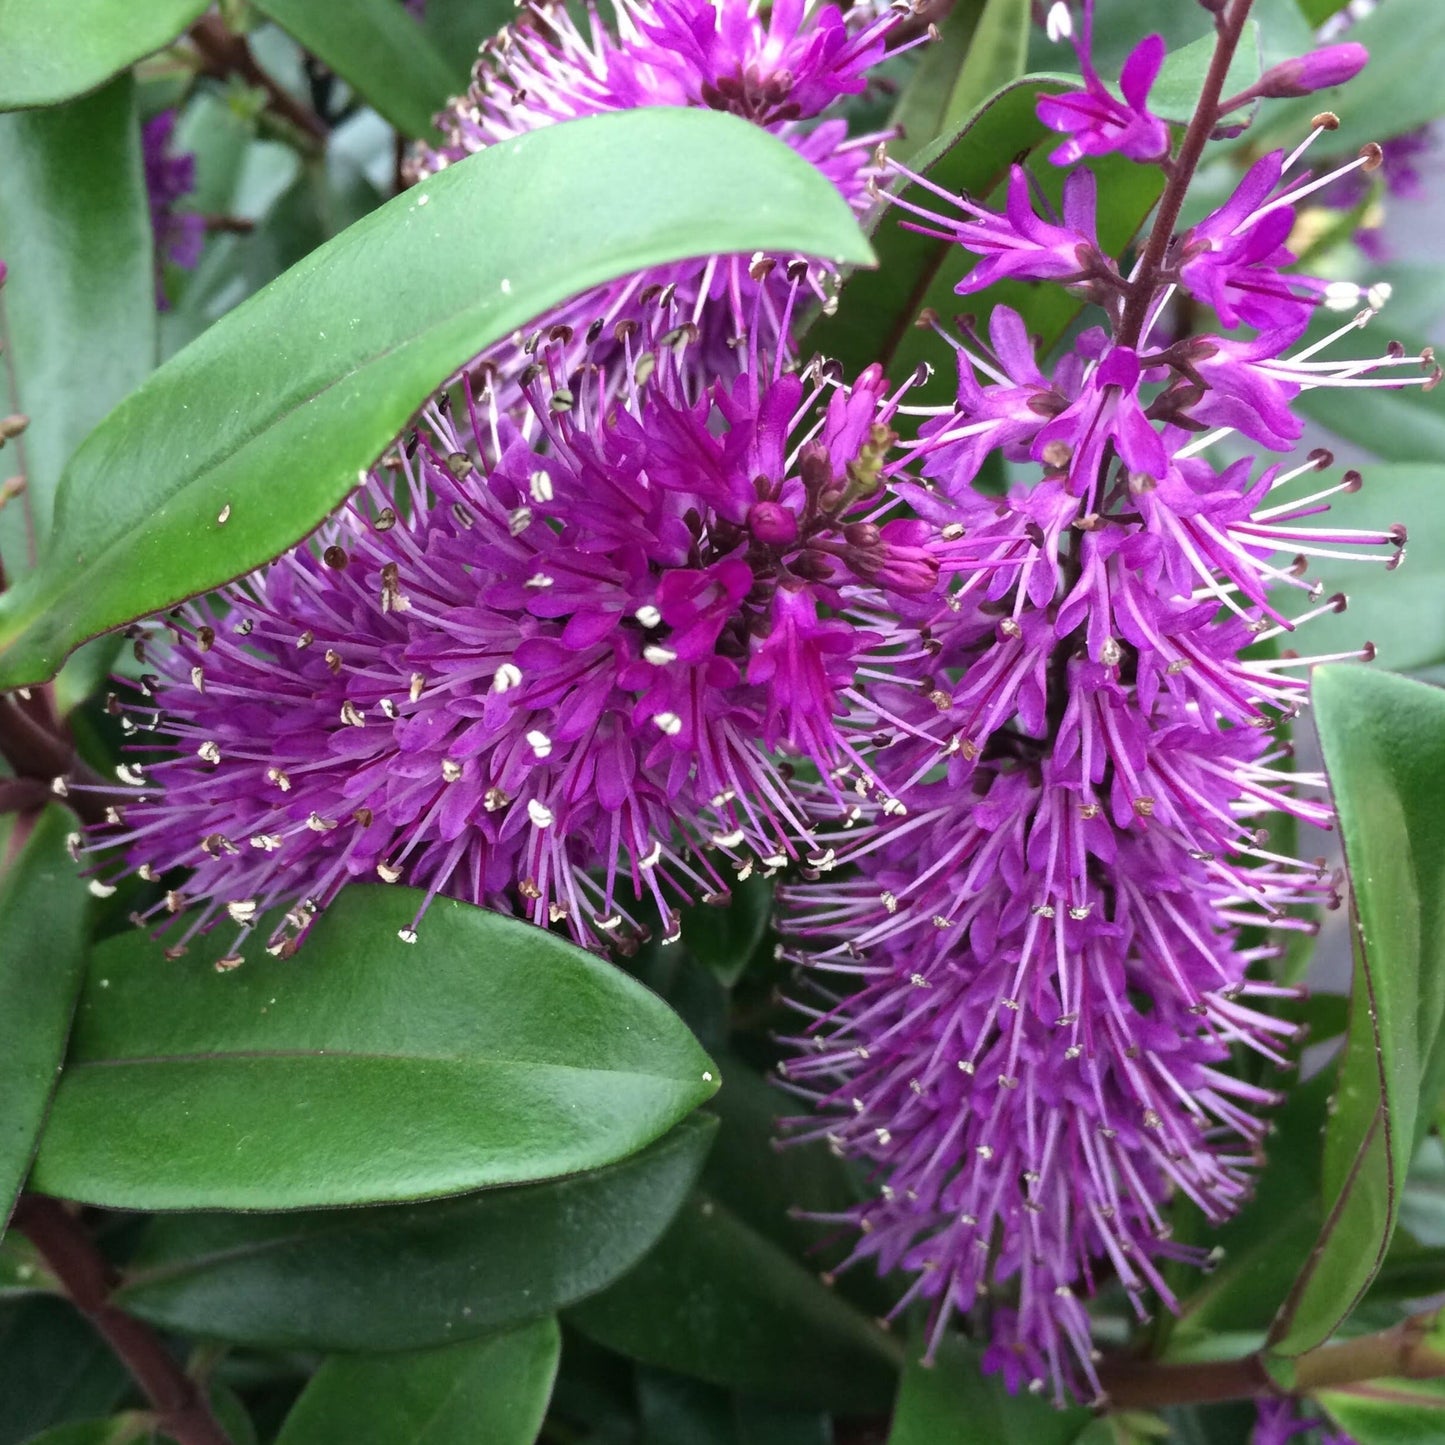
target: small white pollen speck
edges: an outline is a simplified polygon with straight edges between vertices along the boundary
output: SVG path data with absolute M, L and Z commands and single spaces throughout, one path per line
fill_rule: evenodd
M 399 881 L 402 872 L 401 868 L 379 862 L 376 866 L 376 872 L 383 881 L 390 884 Z
M 539 590 L 549 588 L 554 585 L 554 580 L 551 576 L 539 572 L 528 578 L 524 584 L 525 587 Z
M 550 737 L 539 729 L 533 729 L 525 735 L 527 743 L 531 748 L 536 758 L 540 760 L 546 759 L 552 752 L 552 743 Z
M 229 519 L 232 510 L 230 504 L 226 504 L 219 513 L 217 519 L 219 525 L 224 525 Z
M 529 481 L 529 491 L 533 501 L 540 504 L 553 500 L 554 490 L 552 480 L 547 472 L 539 469 L 531 474 Z
M 1046 20 L 1046 33 L 1049 40 L 1054 43 L 1070 38 L 1073 33 L 1072 19 L 1067 0 L 1056 0 L 1049 11 Z
M 643 657 L 650 664 L 657 666 L 665 666 L 677 660 L 677 654 L 673 650 L 657 644 L 649 644 L 643 648 Z
M 662 614 L 658 608 L 650 604 L 645 604 L 636 609 L 634 615 L 637 621 L 647 628 L 654 628 L 662 622 Z
M 88 891 L 97 898 L 107 898 L 115 894 L 117 886 L 104 883 L 101 879 L 92 878 L 88 883 Z
M 654 723 L 665 735 L 670 737 L 678 735 L 682 729 L 682 720 L 673 712 L 662 712 L 655 715 L 652 719 Z
M 445 782 L 450 783 L 458 781 L 462 775 L 462 765 L 454 760 L 448 758 L 441 761 L 441 774 Z
M 704 1082 L 712 1082 L 714 1077 L 711 1071 L 704 1071 L 702 1077 Z
M 512 291 L 512 284 L 509 278 L 503 278 L 500 283 L 500 289 L 502 294 L 506 295 L 510 295 Z
M 403 928 L 398 930 L 397 936 L 403 943 L 410 944 L 414 944 L 417 940 L 418 935 L 414 929 L 408 928 Z
M 504 663 L 499 667 L 494 675 L 490 691 L 497 693 L 503 693 L 515 687 L 521 683 L 523 675 L 520 669 L 514 663 Z
M 213 740 L 207 740 L 201 744 L 197 751 L 197 755 L 205 762 L 212 764 L 218 764 L 221 759 L 221 755 L 218 743 Z
M 418 207 L 422 207 L 428 204 L 430 199 L 429 194 L 423 193 L 417 199 L 416 203 Z
M 553 812 L 537 799 L 530 799 L 527 805 L 528 814 L 534 826 L 540 829 L 544 829 L 552 825 L 554 818 Z

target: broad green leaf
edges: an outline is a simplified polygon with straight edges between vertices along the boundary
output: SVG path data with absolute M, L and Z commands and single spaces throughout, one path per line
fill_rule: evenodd
M 1403 566 L 1388 572 L 1382 562 L 1351 563 L 1320 560 L 1317 573 L 1330 591 L 1343 590 L 1349 599 L 1346 612 L 1322 614 L 1301 630 L 1291 644 L 1308 655 L 1353 650 L 1368 640 L 1375 645 L 1380 666 L 1402 671 L 1445 660 L 1445 610 L 1438 603 L 1445 590 L 1445 467 L 1438 461 L 1432 464 L 1371 463 L 1364 467 L 1364 485 L 1358 492 L 1332 497 L 1326 527 L 1376 529 L 1396 523 L 1405 524 L 1410 536 Z M 1381 394 L 1352 392 L 1349 410 L 1356 398 Z M 1441 420 L 1441 440 L 1445 446 L 1445 417 Z
M 1011 1396 L 999 1377 L 983 1375 L 977 1349 L 951 1333 L 942 1340 L 934 1362 L 926 1365 L 915 1351 L 910 1353 L 888 1437 L 888 1445 L 967 1445 L 987 1441 L 989 1445 L 1069 1445 L 1086 1430 L 1094 1416 L 1079 1407 L 1059 1411 L 1049 1400 L 1023 1392 Z
M 0 5 L 0 110 L 52 105 L 92 90 L 139 59 L 169 44 L 206 10 L 207 0 L 147 0 L 138 4 L 119 4 L 114 0 L 4 0 Z
M 637 1398 L 643 1429 L 643 1445 L 741 1445 L 727 1392 L 696 1380 L 657 1370 L 638 1368 L 637 1373 Z
M 1445 1435 L 1445 1380 L 1383 1379 L 1319 1392 L 1317 1399 L 1333 1421 L 1356 1445 L 1436 1445 Z
M 842 1411 L 882 1408 L 891 1395 L 899 1351 L 891 1339 L 826 1288 L 814 1275 L 708 1195 L 697 1194 L 664 1237 L 636 1269 L 606 1291 L 570 1311 L 568 1319 L 595 1341 L 636 1360 L 751 1394 Z
M 0 688 L 44 680 L 77 643 L 241 574 L 281 552 L 324 518 L 442 381 L 483 349 L 573 293 L 637 268 L 710 252 L 793 251 L 829 257 L 838 264 L 867 264 L 872 256 L 845 202 L 822 173 L 760 128 L 723 113 L 674 107 L 611 114 L 549 127 L 469 157 L 365 217 L 224 317 L 160 369 L 95 431 L 68 465 L 57 500 L 55 534 L 42 567 L 0 600 Z
M 1445 7 L 1432 0 L 1391 0 L 1352 24 L 1348 38 L 1368 48 L 1371 62 L 1349 83 L 1294 100 L 1273 102 L 1261 112 L 1259 130 L 1250 134 L 1251 149 L 1259 152 L 1281 145 L 1292 147 L 1308 133 L 1310 119 L 1324 109 L 1337 113 L 1342 121 L 1339 130 L 1328 137 L 1330 154 L 1349 157 L 1363 144 L 1406 133 L 1445 113 L 1445 92 L 1430 66 L 1420 64 L 1420 56 L 1437 54 L 1445 44 Z
M 200 964 L 167 964 L 155 942 L 139 931 L 106 941 L 93 954 L 68 1057 L 34 1170 L 33 1187 L 65 1198 L 132 1209 L 285 1209 L 414 1199 L 567 1174 L 615 1162 L 658 1137 L 716 1090 L 715 1068 L 666 1005 L 621 971 L 542 930 L 453 900 L 434 900 L 423 923 L 424 944 L 412 948 L 399 939 L 425 897 L 418 890 L 354 885 L 323 916 L 296 961 L 270 957 L 254 935 L 243 966 L 222 974 Z
M 1328 1210 L 1317 1244 L 1272 1329 L 1271 1343 L 1280 1354 L 1296 1355 L 1323 1342 L 1352 1310 L 1382 1262 L 1396 1222 L 1401 1190 L 1416 1143 L 1417 1125 L 1427 1126 L 1445 1065 L 1438 1037 L 1445 992 L 1445 833 L 1441 830 L 1442 781 L 1445 777 L 1445 692 L 1372 669 L 1334 666 L 1316 670 L 1313 689 L 1317 725 L 1343 839 L 1356 919 L 1356 966 L 1350 1025 L 1335 1106 L 1326 1129 L 1322 1192 Z
M 112 1410 L 131 1384 L 125 1370 L 90 1324 L 64 1299 L 40 1297 L 0 1305 L 0 1445 L 21 1445 L 43 1430 L 56 1425 L 101 1416 Z
M 986 0 L 971 36 L 965 59 L 949 94 L 940 129 L 956 126 L 965 120 L 994 93 L 1015 81 L 1025 69 L 1027 45 L 1032 19 L 1030 0 Z
M 889 128 L 897 132 L 897 138 L 889 144 L 889 155 L 903 163 L 928 146 L 944 128 L 944 119 L 951 95 L 958 80 L 986 0 L 956 0 L 938 26 L 938 35 L 925 46 L 889 118 Z
M 125 1273 L 117 1298 L 127 1310 L 170 1330 L 263 1347 L 381 1352 L 438 1345 L 549 1314 L 607 1286 L 635 1264 L 663 1233 L 691 1190 L 716 1129 L 714 1120 L 690 1118 L 643 1152 L 603 1169 L 553 1182 L 487 1190 L 459 1198 L 412 1205 L 284 1214 L 178 1215 L 152 1221 Z
M 397 0 L 347 0 L 343 5 L 331 0 L 253 0 L 256 9 L 277 23 L 299 43 L 350 84 L 356 92 L 402 132 L 412 137 L 433 137 L 432 118 L 457 88 L 457 76 L 430 38 Z
M 30 549 L 26 516 L 32 515 L 37 542 L 43 544 L 50 530 L 56 488 L 66 462 L 98 421 L 146 378 L 154 363 L 157 343 L 152 241 L 132 80 L 124 76 L 97 93 L 55 108 L 0 116 L 0 251 L 10 274 L 0 298 L 4 313 L 8 367 L 13 368 L 18 396 L 13 404 L 32 418 L 28 431 L 0 455 L 0 473 L 26 475 L 27 493 L 0 509 L 0 548 L 12 580 L 24 571 Z M 0 33 L 24 4 L 0 4 Z M 5 43 L 0 37 L 0 68 L 5 64 Z
M 23 849 L 0 878 L 0 1101 L 0 1233 L 27 1175 L 51 1101 L 84 972 L 88 892 L 65 848 L 72 817 L 56 803 L 43 812 Z
M 562 1340 L 555 1319 L 543 1319 L 506 1332 L 435 1349 L 374 1357 L 333 1357 L 323 1364 L 302 1393 L 278 1437 L 277 1445 L 484 1445 L 532 1445 L 542 1425 L 558 1365 Z

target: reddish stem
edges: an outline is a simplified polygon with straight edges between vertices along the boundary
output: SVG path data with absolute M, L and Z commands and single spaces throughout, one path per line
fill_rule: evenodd
M 21 1199 L 14 1214 L 14 1226 L 27 1236 L 72 1303 L 90 1320 L 136 1381 L 157 1414 L 160 1428 L 180 1445 L 233 1445 L 217 1421 L 202 1390 L 186 1373 L 149 1326 L 110 1303 L 109 1296 L 117 1281 L 112 1267 L 98 1251 L 85 1229 L 60 1201 L 41 1195 L 25 1194 Z

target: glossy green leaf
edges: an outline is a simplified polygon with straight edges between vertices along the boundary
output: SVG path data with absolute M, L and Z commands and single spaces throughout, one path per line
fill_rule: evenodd
M 167 964 L 155 942 L 139 931 L 106 941 L 93 954 L 67 1061 L 33 1173 L 34 1187 L 65 1198 L 134 1209 L 285 1209 L 414 1199 L 555 1176 L 610 1164 L 658 1137 L 716 1090 L 715 1068 L 667 1006 L 618 969 L 538 928 L 451 900 L 435 900 L 423 923 L 424 944 L 411 947 L 399 939 L 424 898 L 418 890 L 354 885 L 321 918 L 296 961 L 271 958 L 253 935 L 243 966 L 223 974 L 198 963 Z
M 256 9 L 276 22 L 300 44 L 351 85 L 356 92 L 402 132 L 413 137 L 433 136 L 432 117 L 457 89 L 457 76 L 426 33 L 396 0 L 347 0 L 343 5 L 331 0 L 253 0 Z
M 881 1409 L 892 1393 L 899 1352 L 891 1339 L 822 1284 L 818 1278 L 707 1195 L 699 1194 L 687 1205 L 657 1247 L 625 1279 L 568 1313 L 571 1322 L 599 1343 L 639 1361 L 752 1394 L 843 1411 Z
M 206 8 L 207 0 L 146 0 L 139 4 L 117 4 L 115 0 L 0 0 L 0 110 L 52 105 L 94 89 L 141 58 L 163 48 L 184 31 Z
M 87 891 L 65 847 L 73 818 L 57 803 L 44 810 L 22 851 L 0 877 L 0 1101 L 0 1233 L 30 1168 L 57 1079 L 84 971 Z
M 1328 1209 L 1320 1236 L 1272 1330 L 1271 1343 L 1281 1354 L 1294 1355 L 1322 1343 L 1351 1311 L 1381 1264 L 1397 1219 L 1399 1198 L 1420 1127 L 1427 1125 L 1444 1066 L 1438 1041 L 1445 998 L 1445 832 L 1445 692 L 1373 669 L 1333 666 L 1315 671 L 1313 690 L 1317 726 L 1339 818 L 1356 917 L 1356 966 L 1350 1025 L 1335 1106 L 1326 1131 L 1322 1191 Z
M 1030 0 L 987 0 L 971 35 L 965 59 L 949 94 L 940 129 L 957 126 L 966 119 L 993 94 L 1016 80 L 1024 72 L 1028 38 L 1032 21 Z
M 1364 469 L 1364 486 L 1357 492 L 1331 498 L 1327 527 L 1376 529 L 1396 523 L 1405 525 L 1410 535 L 1403 566 L 1388 572 L 1381 561 L 1356 563 L 1321 560 L 1318 573 L 1328 590 L 1343 590 L 1349 599 L 1346 612 L 1323 614 L 1302 631 L 1295 645 L 1311 654 L 1352 650 L 1366 640 L 1375 644 L 1379 666 L 1402 671 L 1445 660 L 1445 610 L 1438 603 L 1445 590 L 1445 473 L 1438 461 L 1432 464 L 1368 464 Z M 1442 417 L 1441 434 L 1445 446 L 1445 421 Z M 1355 397 L 1375 394 L 1351 393 L 1351 408 Z
M 1321 1392 L 1317 1398 L 1332 1420 L 1357 1445 L 1437 1445 L 1445 1436 L 1445 1380 L 1382 1379 Z
M 1051 1401 L 1025 1392 L 1011 1396 L 999 1377 L 982 1374 L 977 1348 L 950 1334 L 941 1342 L 935 1362 L 926 1365 L 917 1354 L 910 1354 L 888 1437 L 888 1445 L 997 1445 L 1071 1445 L 1094 1419 L 1089 1411 L 1077 1408 L 1057 1410 Z
M 27 433 L 0 453 L 0 475 L 25 474 L 26 494 L 0 509 L 0 550 L 13 581 L 25 569 L 30 547 L 28 517 L 32 517 L 36 543 L 43 544 L 49 534 L 56 488 L 67 460 L 100 419 L 145 379 L 156 359 L 156 315 L 152 244 L 133 82 L 124 76 L 97 93 L 51 109 L 0 116 L 0 252 L 10 272 L 0 300 L 3 305 L 8 356 L 0 361 L 14 372 L 15 406 L 32 418 Z M 22 5 L 0 6 L 0 32 Z
M 664 1232 L 693 1187 L 715 1131 L 715 1121 L 698 1115 L 637 1155 L 600 1170 L 547 1183 L 488 1190 L 458 1198 L 413 1205 L 284 1214 L 178 1215 L 152 1221 L 127 1269 L 117 1296 L 127 1310 L 167 1329 L 261 1347 L 381 1352 L 438 1345 L 552 1313 L 609 1285 L 638 1261 Z
M 907 83 L 889 117 L 889 128 L 898 133 L 889 146 L 889 155 L 904 163 L 929 146 L 944 128 L 944 116 L 987 0 L 957 0 L 938 24 L 938 35 L 923 47 Z
M 125 1394 L 130 1382 L 125 1370 L 90 1324 L 65 1300 L 41 1297 L 0 1305 L 0 1445 L 20 1445 L 51 1426 L 108 1414 Z
M 639 1368 L 637 1372 L 637 1399 L 643 1430 L 643 1445 L 674 1445 L 685 1441 L 689 1445 L 740 1445 L 729 1397 L 725 1391 L 696 1380 L 658 1370 Z
M 277 1445 L 492 1445 L 533 1445 L 546 1412 L 560 1356 L 561 1336 L 555 1319 L 544 1319 L 516 1329 L 440 1348 L 378 1357 L 336 1357 L 324 1362 L 306 1388 L 283 1426 Z
M 845 202 L 824 175 L 761 128 L 722 113 L 676 107 L 611 114 L 545 128 L 466 159 L 366 216 L 223 318 L 159 370 L 91 435 L 67 468 L 57 500 L 55 534 L 40 570 L 0 599 L 0 688 L 42 680 L 79 641 L 255 568 L 305 534 L 337 504 L 438 384 L 477 353 L 570 294 L 633 269 L 711 251 L 795 251 L 863 265 L 872 257 Z

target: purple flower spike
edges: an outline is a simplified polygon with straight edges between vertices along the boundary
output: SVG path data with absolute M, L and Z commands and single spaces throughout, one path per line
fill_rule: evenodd
M 152 642 L 139 727 L 157 733 L 155 752 L 119 827 L 98 841 L 148 879 L 190 870 L 146 924 L 194 905 L 172 950 L 228 915 L 243 934 L 272 910 L 287 910 L 268 941 L 287 954 L 348 878 L 399 880 L 555 925 L 594 948 L 635 937 L 634 900 L 652 897 L 674 938 L 679 898 L 725 898 L 730 878 L 813 852 L 810 829 L 788 790 L 789 757 L 823 773 L 861 769 L 849 716 L 859 670 L 887 671 L 904 638 L 886 616 L 933 593 L 948 547 L 927 524 L 890 521 L 894 501 L 884 477 L 893 407 L 875 367 L 845 390 L 824 379 L 755 369 L 693 402 L 685 384 L 685 339 L 640 333 L 626 339 L 629 387 L 605 406 L 591 373 L 569 382 L 558 366 L 565 342 L 544 353 L 524 386 L 530 417 L 520 425 L 465 387 L 462 401 L 429 407 L 415 436 L 316 539 L 224 593 L 224 607 L 193 605 L 165 625 L 171 640 Z
M 540 1 L 483 47 L 469 92 L 438 117 L 443 145 L 416 153 L 408 164 L 409 179 L 418 180 L 467 155 L 527 131 L 576 118 L 647 106 L 684 106 L 728 111 L 767 129 L 823 173 L 860 217 L 873 203 L 880 145 L 888 133 L 850 136 L 844 121 L 831 113 L 837 101 L 864 90 L 895 29 L 910 11 L 906 3 L 852 26 L 832 3 L 808 8 L 801 0 L 781 0 L 764 16 L 747 0 L 616 0 L 617 35 L 590 3 L 580 25 L 563 5 Z M 746 351 L 739 342 L 751 333 L 766 352 L 791 348 L 790 311 L 801 275 L 814 303 L 828 304 L 835 272 L 822 261 L 760 255 L 706 258 L 651 270 L 595 290 L 561 308 L 551 319 L 574 327 L 580 340 L 589 320 L 638 321 L 656 290 L 667 287 L 704 343 L 692 351 L 695 390 L 716 378 L 736 375 Z M 616 363 L 620 350 L 594 338 L 590 359 L 603 365 Z M 493 355 L 506 376 L 521 370 L 527 359 L 514 351 Z
M 193 269 L 199 262 L 205 238 L 205 219 L 197 214 L 176 210 L 177 203 L 195 190 L 195 155 L 191 153 L 172 154 L 170 149 L 177 113 L 171 108 L 158 114 L 145 124 L 142 134 L 145 177 L 155 246 L 157 303 L 161 310 L 169 306 L 163 287 L 163 268 L 167 262 L 186 269 Z
M 1085 0 L 1083 37 L 1075 41 L 1086 88 L 1040 98 L 1036 108 L 1039 119 L 1048 127 L 1070 137 L 1049 155 L 1055 165 L 1070 165 L 1083 158 L 1117 152 L 1137 162 L 1157 162 L 1168 154 L 1171 140 L 1167 124 L 1147 110 L 1148 96 L 1163 64 L 1167 49 L 1161 35 L 1146 36 L 1127 58 L 1120 75 L 1121 102 L 1102 82 L 1092 62 L 1093 0 Z

